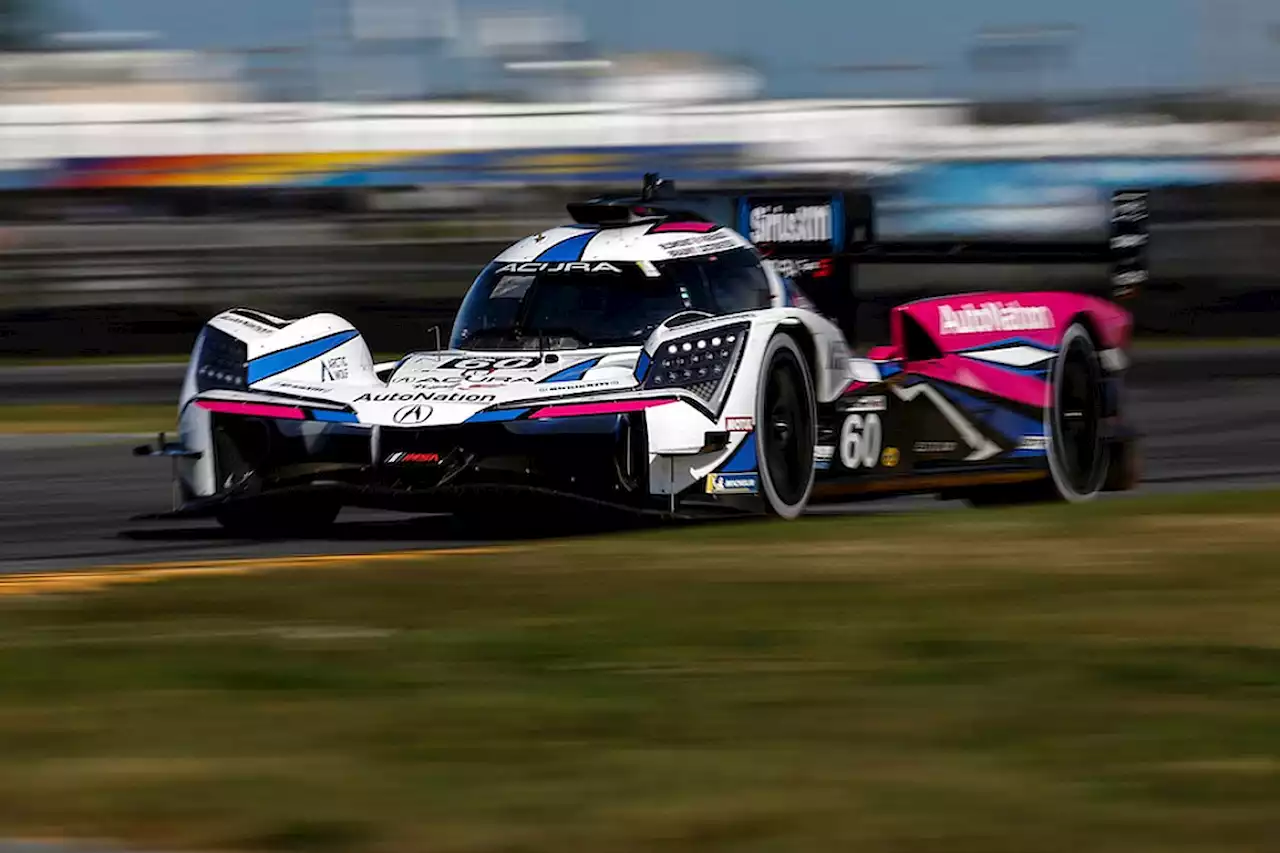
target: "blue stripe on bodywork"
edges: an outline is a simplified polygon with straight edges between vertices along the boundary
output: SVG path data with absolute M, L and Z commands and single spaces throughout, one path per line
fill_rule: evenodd
M 543 383 L 571 382 L 581 380 L 586 373 L 601 361 L 602 356 L 598 356 L 563 369 L 542 380 Z
M 902 372 L 902 367 L 898 364 L 887 363 L 876 365 L 880 373 L 882 379 L 888 378 L 898 373 Z
M 523 409 L 515 409 L 484 411 L 478 413 L 468 418 L 466 423 L 478 423 L 501 422 L 514 420 L 531 410 L 527 408 Z
M 997 342 L 989 343 L 954 351 L 957 354 L 965 354 L 973 352 L 1002 349 L 1020 346 L 1041 350 L 1049 354 L 1056 352 L 1056 347 L 1024 338 L 1009 338 Z
M 843 193 L 837 193 L 832 196 L 831 206 L 832 226 L 832 254 L 839 254 L 844 251 L 845 229 L 845 220 L 844 197 Z
M 359 421 L 356 415 L 352 413 L 339 411 L 316 409 L 312 409 L 311 414 L 314 420 L 323 422 L 338 423 L 358 423 Z
M 570 262 L 580 260 L 587 243 L 599 232 L 592 230 L 568 238 L 548 248 L 536 257 L 534 261 L 547 262 Z
M 982 422 L 991 429 L 1012 440 L 1027 436 L 1039 436 L 1044 434 L 1043 422 L 1010 410 L 994 403 L 963 392 L 949 386 L 935 385 L 949 400 L 961 407 L 966 413 Z
M 354 330 L 350 330 L 332 334 L 320 339 L 300 344 L 255 358 L 247 363 L 247 377 L 250 384 L 254 383 L 291 369 L 317 357 L 357 337 L 359 333 Z
M 642 350 L 639 356 L 634 372 L 634 376 L 637 382 L 643 382 L 649 370 L 651 363 L 651 358 L 647 352 Z
M 750 206 L 747 197 L 744 196 L 739 199 L 737 209 L 737 221 L 735 230 L 742 235 L 746 235 L 750 234 Z
M 747 435 L 727 461 L 718 469 L 718 473 L 738 473 L 753 472 L 758 469 L 756 446 L 757 446 L 756 436 L 754 431 Z

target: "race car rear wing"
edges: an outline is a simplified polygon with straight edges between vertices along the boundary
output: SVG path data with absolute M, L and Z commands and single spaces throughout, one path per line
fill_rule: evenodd
M 1148 277 L 1148 193 L 1143 190 L 1120 190 L 1111 195 L 1107 238 L 1099 241 L 885 241 L 878 239 L 873 196 L 864 189 L 843 190 L 830 187 L 753 192 L 677 193 L 674 184 L 649 173 L 639 197 L 596 199 L 568 207 L 577 222 L 599 225 L 626 224 L 653 219 L 714 221 L 732 227 L 755 244 L 764 257 L 853 339 L 856 328 L 856 268 L 868 264 L 1095 264 L 1107 267 L 1111 298 L 1122 300 L 1133 296 Z
M 1109 230 L 1106 241 L 974 241 L 961 239 L 937 241 L 882 241 L 877 238 L 873 199 L 866 192 L 789 192 L 738 196 L 733 226 L 752 241 L 770 259 L 813 259 L 845 257 L 855 265 L 893 263 L 1056 264 L 1101 264 L 1109 267 L 1112 296 L 1118 299 L 1130 297 L 1147 280 L 1148 222 L 1148 193 L 1139 189 L 1113 192 L 1110 202 Z

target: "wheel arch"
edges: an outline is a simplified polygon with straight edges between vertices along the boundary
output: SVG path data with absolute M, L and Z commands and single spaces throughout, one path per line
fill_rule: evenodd
M 788 335 L 793 339 L 803 355 L 810 371 L 811 380 L 817 390 L 822 374 L 822 366 L 819 362 L 816 339 L 813 332 L 801 320 L 781 322 L 776 328 L 776 332 Z
M 1101 332 L 1101 327 L 1095 317 L 1088 310 L 1081 310 L 1074 313 L 1063 327 L 1063 335 L 1073 325 L 1081 325 L 1088 334 L 1095 348 L 1100 351 L 1108 346 Z

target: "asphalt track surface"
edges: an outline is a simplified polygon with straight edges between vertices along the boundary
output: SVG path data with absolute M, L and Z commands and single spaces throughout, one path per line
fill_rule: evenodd
M 332 531 L 321 538 L 268 542 L 236 539 L 207 521 L 131 522 L 132 516 L 166 510 L 170 498 L 167 462 L 131 457 L 130 448 L 140 439 L 126 436 L 0 436 L 0 574 L 51 572 L 99 566 L 133 566 L 240 559 L 267 560 L 300 555 L 367 554 L 493 544 L 495 523 L 481 531 L 462 529 L 446 517 L 421 517 L 345 511 Z M 1177 383 L 1162 382 L 1129 389 L 1135 422 L 1144 433 L 1144 483 L 1140 492 L 1228 489 L 1280 485 L 1280 376 L 1232 379 L 1195 379 Z M 909 511 L 922 506 L 939 506 L 932 498 L 909 498 L 823 509 L 819 512 Z M 546 529 L 542 533 L 555 536 L 582 531 Z

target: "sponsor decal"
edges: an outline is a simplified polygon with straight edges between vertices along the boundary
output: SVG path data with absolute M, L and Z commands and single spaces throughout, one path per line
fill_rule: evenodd
M 809 243 L 830 242 L 833 234 L 831 205 L 801 205 L 791 209 L 781 204 L 753 207 L 750 212 L 750 241 L 757 243 Z
M 920 454 L 942 454 L 954 452 L 958 447 L 957 442 L 943 441 L 925 441 L 915 443 L 913 447 L 914 452 Z
M 708 476 L 706 483 L 706 493 L 711 494 L 757 494 L 759 489 L 759 475 L 753 472 L 742 474 L 713 474 Z
M 348 362 L 346 357 L 337 357 L 329 359 L 321 360 L 321 381 L 328 382 L 339 381 L 343 381 L 347 379 L 349 374 Z
M 844 411 L 851 412 L 883 412 L 887 410 L 887 398 L 883 395 L 868 395 L 854 398 L 847 403 L 843 408 Z
M 407 452 L 397 452 L 388 456 L 386 460 L 386 464 L 437 464 L 441 461 L 438 453 Z
M 539 385 L 536 390 L 540 394 L 562 394 L 600 388 L 611 388 L 632 383 L 626 383 L 620 380 L 597 380 L 586 382 L 573 382 L 555 383 L 548 385 Z
M 286 381 L 280 381 L 272 384 L 277 388 L 303 391 L 317 393 L 326 393 L 332 390 L 323 387 L 304 384 Z
M 1149 273 L 1145 270 L 1131 270 L 1118 273 L 1112 276 L 1112 283 L 1118 287 L 1134 287 L 1146 283 L 1149 279 Z
M 507 263 L 498 269 L 498 275 L 513 274 L 536 274 L 577 273 L 600 274 L 606 273 L 619 274 L 623 271 L 617 266 L 608 262 L 521 262 L 519 263 Z
M 882 454 L 881 461 L 883 466 L 889 468 L 895 467 L 899 464 L 900 458 L 900 451 L 895 447 L 886 447 Z
M 941 335 L 1001 332 L 1012 332 L 1053 329 L 1055 322 L 1051 310 L 1043 306 L 1022 306 L 1016 301 L 1011 302 L 989 301 L 977 305 L 966 303 L 957 309 L 946 305 L 937 307 Z
M 1046 451 L 1048 444 L 1048 440 L 1046 436 L 1042 435 L 1024 436 L 1017 449 L 1027 451 Z
M 1145 221 L 1148 217 L 1148 198 L 1146 192 L 1133 192 L 1129 193 L 1117 193 L 1113 198 L 1112 223 L 1135 223 Z
M 471 379 L 471 372 L 482 371 L 486 373 L 498 370 L 525 370 L 537 368 L 542 362 L 541 356 L 509 356 L 507 357 L 465 357 L 455 358 L 441 365 L 436 369 L 465 371 L 464 375 Z
M 389 384 L 398 384 L 413 385 L 420 388 L 445 386 L 449 387 L 454 386 L 463 381 L 461 376 L 447 376 L 443 377 L 418 375 L 394 377 Z
M 681 258 L 727 251 L 737 247 L 733 240 L 722 235 L 702 235 L 659 243 L 659 246 L 672 258 Z
M 820 259 L 770 259 L 766 262 L 771 264 L 779 275 L 788 278 L 796 278 L 802 275 L 808 275 L 818 278 L 828 277 L 832 274 L 833 262 L 829 257 Z
M 394 393 L 362 394 L 352 402 L 442 402 L 467 403 L 485 403 L 495 401 L 497 396 L 490 394 L 467 394 L 456 392 L 435 392 Z
M 819 470 L 826 470 L 830 468 L 835 455 L 836 449 L 834 445 L 819 445 L 814 448 L 814 460 L 815 468 Z
M 478 375 L 446 376 L 419 375 L 402 377 L 392 380 L 391 384 L 406 384 L 421 388 L 446 387 L 471 387 L 501 385 L 521 383 L 532 384 L 535 380 L 530 377 L 494 375 L 482 373 Z
M 226 314 L 221 319 L 244 327 L 263 334 L 269 334 L 278 330 L 274 327 L 236 314 Z
M 415 425 L 423 423 L 428 420 L 432 412 L 432 407 L 427 405 L 415 404 L 416 405 L 405 406 L 397 410 L 393 417 L 393 422 L 400 425 Z
M 730 417 L 726 419 L 726 429 L 730 432 L 750 432 L 754 430 L 754 417 Z
M 1124 250 L 1140 248 L 1147 245 L 1149 238 L 1147 234 L 1131 234 L 1112 237 L 1110 241 L 1110 246 L 1112 250 Z

